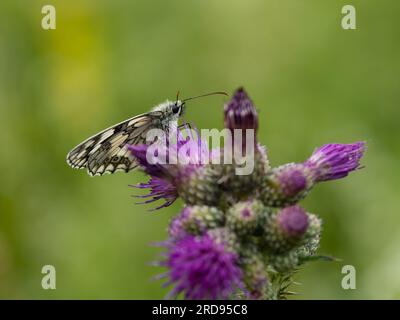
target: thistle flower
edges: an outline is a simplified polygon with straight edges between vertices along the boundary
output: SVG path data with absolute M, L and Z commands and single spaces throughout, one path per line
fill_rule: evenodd
M 182 293 L 186 299 L 226 299 L 232 295 L 241 285 L 242 272 L 238 266 L 238 257 L 236 253 L 230 250 L 226 244 L 215 239 L 212 234 L 208 233 L 202 236 L 188 236 L 173 243 L 168 246 L 168 250 L 164 264 L 169 270 L 166 275 L 169 279 L 168 284 L 176 284 L 170 293 L 170 296 L 176 296 Z
M 328 144 L 316 149 L 310 158 L 304 163 L 311 171 L 313 175 L 313 179 L 318 182 L 343 178 L 347 176 L 350 172 L 360 168 L 360 160 L 363 155 L 366 148 L 365 142 L 358 142 L 351 144 Z
M 142 198 L 151 198 L 141 203 L 148 203 L 161 199 L 165 199 L 165 203 L 155 209 L 157 209 L 171 205 L 179 195 L 190 204 L 213 204 L 219 199 L 217 190 L 214 183 L 207 183 L 207 175 L 213 173 L 203 165 L 214 156 L 212 151 L 209 151 L 206 141 L 202 140 L 199 134 L 194 135 L 191 131 L 187 131 L 189 135 L 185 138 L 181 132 L 177 130 L 177 142 L 168 141 L 164 144 L 157 145 L 157 152 L 153 153 L 149 152 L 150 145 L 132 145 L 128 147 L 132 154 L 137 160 L 139 164 L 145 172 L 151 176 L 150 180 L 146 183 L 135 185 L 133 187 L 151 189 L 150 193 L 144 196 L 135 196 Z M 176 163 L 171 163 L 170 159 L 176 159 Z M 203 197 L 204 190 L 210 191 Z
M 264 181 L 261 194 L 264 204 L 275 207 L 287 206 L 292 205 L 304 198 L 316 183 L 346 177 L 350 172 L 360 168 L 360 160 L 365 150 L 365 142 L 357 142 L 352 144 L 328 144 L 316 149 L 310 158 L 303 163 L 291 163 L 272 169 L 267 175 Z
M 151 189 L 150 193 L 145 195 L 136 195 L 133 197 L 142 198 L 150 198 L 137 204 L 145 204 L 153 202 L 162 199 L 166 200 L 163 204 L 152 210 L 154 210 L 169 206 L 178 198 L 177 190 L 175 186 L 167 180 L 161 178 L 155 177 L 151 177 L 147 183 L 142 183 L 135 185 L 130 185 L 130 186 L 142 189 Z

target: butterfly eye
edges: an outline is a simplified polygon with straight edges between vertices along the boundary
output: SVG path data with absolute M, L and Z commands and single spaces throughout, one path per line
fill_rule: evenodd
M 180 106 L 179 106 L 175 104 L 174 104 L 172 108 L 172 112 L 176 114 L 177 113 L 180 111 Z

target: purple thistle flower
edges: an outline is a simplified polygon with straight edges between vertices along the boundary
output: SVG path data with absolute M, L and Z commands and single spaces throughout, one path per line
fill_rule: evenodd
M 279 228 L 283 231 L 283 233 L 290 237 L 297 237 L 301 236 L 305 233 L 307 229 L 309 224 L 308 217 L 305 211 L 302 207 L 298 206 L 293 206 L 282 209 L 278 214 L 277 219 Z
M 343 178 L 347 176 L 350 172 L 361 168 L 360 161 L 366 148 L 365 142 L 357 142 L 352 144 L 328 144 L 316 149 L 309 159 L 303 163 L 290 163 L 273 169 L 269 172 L 266 180 L 267 185 L 262 192 L 263 202 L 269 206 L 280 207 L 294 204 L 304 198 L 315 184 L 319 182 Z
M 156 210 L 165 207 L 169 206 L 177 199 L 178 195 L 177 189 L 174 185 L 167 180 L 155 177 L 151 177 L 147 183 L 142 183 L 135 185 L 130 185 L 131 187 L 140 188 L 147 188 L 151 190 L 149 194 L 145 195 L 136 195 L 133 197 L 142 198 L 150 198 L 142 202 L 138 202 L 137 204 L 141 204 L 150 203 L 162 199 L 166 201 L 161 205 L 151 210 Z
M 365 149 L 366 149 L 365 142 L 358 142 L 351 144 L 328 144 L 316 149 L 310 158 L 304 164 L 312 171 L 315 181 L 322 181 L 338 179 L 345 177 L 352 171 L 360 168 L 359 162 L 364 153 Z
M 164 204 L 156 208 L 157 209 L 171 205 L 178 198 L 178 189 L 179 185 L 184 178 L 192 174 L 198 167 L 202 167 L 207 157 L 213 157 L 214 153 L 208 150 L 208 146 L 206 142 L 202 140 L 196 129 L 194 130 L 198 133 L 194 136 L 191 131 L 187 130 L 187 137 L 184 137 L 181 131 L 177 131 L 177 138 L 176 142 L 171 142 L 167 141 L 167 143 L 158 145 L 157 154 L 152 154 L 148 152 L 150 145 L 130 145 L 128 148 L 146 173 L 151 176 L 150 180 L 146 183 L 131 186 L 134 187 L 151 189 L 150 193 L 144 196 L 135 196 L 141 198 L 152 198 L 140 203 L 148 203 L 162 199 L 167 200 Z M 169 162 L 174 158 L 176 162 Z M 166 160 L 161 163 L 160 159 Z
M 147 174 L 155 177 L 162 178 L 166 179 L 169 175 L 166 164 L 158 163 L 157 161 L 153 161 L 151 155 L 148 155 L 148 150 L 149 146 L 144 144 L 140 145 L 132 145 L 128 146 L 128 150 L 130 150 L 132 154 L 137 160 L 139 164 Z
M 238 266 L 238 258 L 235 253 L 227 249 L 226 245 L 217 241 L 207 233 L 201 237 L 189 236 L 167 245 L 168 251 L 166 260 L 161 264 L 169 268 L 167 285 L 171 284 L 175 285 L 174 289 L 170 292 L 170 296 L 176 296 L 183 292 L 185 299 L 226 299 L 235 292 L 236 289 L 241 286 L 241 278 L 242 274 L 241 270 Z
M 142 198 L 147 198 L 149 199 L 142 202 L 138 202 L 138 204 L 150 203 L 162 199 L 166 201 L 161 205 L 151 210 L 156 210 L 170 205 L 178 198 L 178 193 L 175 185 L 174 185 L 166 166 L 156 163 L 154 164 L 149 162 L 146 157 L 148 146 L 146 145 L 139 145 L 135 146 L 133 145 L 128 147 L 129 149 L 136 158 L 146 173 L 150 175 L 151 177 L 147 183 L 142 183 L 135 185 L 129 185 L 132 187 L 143 189 L 147 188 L 150 189 L 150 193 L 141 196 L 137 195 L 133 197 Z

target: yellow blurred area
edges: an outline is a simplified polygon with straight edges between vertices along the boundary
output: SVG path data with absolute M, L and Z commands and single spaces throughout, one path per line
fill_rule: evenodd
M 162 298 L 169 291 L 151 278 L 164 270 L 147 265 L 158 258 L 159 249 L 149 243 L 165 240 L 168 220 L 182 209 L 181 200 L 158 212 L 146 212 L 155 205 L 137 205 L 129 195 L 140 192 L 127 186 L 148 179 L 140 172 L 91 178 L 84 172 L 70 169 L 65 162 L 67 152 L 85 138 L 115 123 L 148 110 L 154 105 L 168 98 L 172 100 L 179 89 L 183 97 L 218 90 L 230 92 L 243 84 L 260 111 L 259 141 L 268 147 L 271 162 L 274 166 L 288 162 L 304 160 L 316 147 L 325 143 L 367 140 L 369 149 L 363 162 L 366 167 L 343 180 L 319 185 L 302 204 L 311 212 L 319 214 L 325 222 L 320 252 L 342 258 L 340 262 L 327 263 L 321 262 L 310 263 L 298 275 L 300 299 L 331 299 L 400 298 L 399 245 L 399 125 L 400 23 L 397 14 L 400 4 L 394 1 L 351 0 L 357 11 L 357 30 L 342 30 L 341 25 L 341 8 L 348 2 L 340 0 L 325 2 L 315 0 L 187 1 L 101 0 L 45 1 L 3 0 L 0 4 L 0 171 L 0 298 L 102 298 L 139 299 Z M 189 103 L 185 118 L 200 128 L 222 128 L 224 98 L 212 97 Z M 341 289 L 341 269 L 344 264 L 355 265 L 357 272 L 357 290 Z M 41 268 L 49 263 L 57 269 L 57 290 L 43 290 Z M 46 4 L 56 6 L 57 30 L 43 30 L 41 7 Z

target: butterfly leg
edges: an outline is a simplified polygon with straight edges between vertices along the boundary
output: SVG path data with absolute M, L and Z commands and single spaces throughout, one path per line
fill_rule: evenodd
M 178 127 L 179 130 L 184 129 L 189 129 L 189 130 L 193 129 L 192 126 L 192 124 L 190 123 L 185 123 L 187 122 L 180 124 Z

